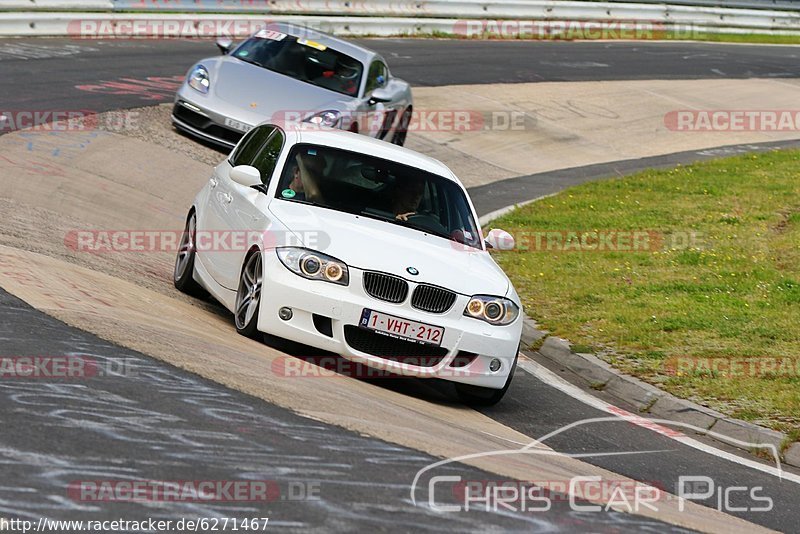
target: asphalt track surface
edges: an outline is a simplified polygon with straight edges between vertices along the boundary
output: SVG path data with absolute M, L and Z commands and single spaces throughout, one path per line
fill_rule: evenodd
M 385 56 L 394 74 L 417 86 L 437 86 L 459 84 L 606 80 L 800 77 L 800 47 L 729 45 L 695 43 L 549 42 L 370 39 L 361 41 Z M 4 110 L 80 110 L 105 111 L 171 101 L 175 89 L 160 91 L 143 83 L 149 78 L 163 79 L 184 75 L 193 62 L 219 53 L 211 41 L 171 41 L 139 40 L 101 41 L 74 39 L 0 39 L 0 78 L 3 84 L 2 106 Z M 134 80 L 126 87 L 120 87 L 121 80 Z M 143 91 L 135 91 L 137 80 Z
M 567 499 L 552 497 L 553 507 L 546 515 L 479 511 L 445 515 L 428 507 L 426 487 L 416 496 L 422 505 L 414 506 L 408 492 L 417 471 L 438 460 L 422 453 L 317 422 L 195 376 L 58 322 L 0 289 L 0 357 L 40 354 L 77 354 L 97 364 L 97 377 L 58 380 L 22 379 L 0 381 L 3 432 L 0 436 L 0 515 L 37 521 L 41 516 L 63 520 L 147 519 L 170 520 L 212 518 L 269 518 L 269 528 L 327 532 L 380 531 L 460 531 L 484 532 L 496 527 L 507 531 L 682 532 L 669 524 L 618 512 L 585 515 L 570 510 Z M 98 502 L 68 494 L 69 485 L 96 480 L 129 481 L 266 481 L 269 500 L 253 502 Z M 458 475 L 467 480 L 493 480 L 496 476 L 462 464 L 452 464 L 436 470 L 436 475 Z M 445 491 L 433 495 L 437 505 L 457 504 L 456 496 Z
M 228 479 L 272 472 L 279 486 L 293 480 L 322 481 L 323 499 L 276 503 L 265 510 L 277 521 L 296 528 L 340 526 L 384 528 L 388 530 L 465 529 L 450 518 L 441 522 L 426 509 L 414 510 L 407 499 L 408 485 L 418 469 L 433 460 L 425 455 L 308 420 L 62 325 L 1 292 L 0 356 L 74 352 L 96 354 L 98 358 L 132 358 L 143 371 L 134 381 L 99 378 L 83 383 L 53 384 L 43 393 L 41 384 L 1 383 L 3 423 L 0 456 L 4 476 L 0 486 L 0 514 L 59 517 L 131 515 L 154 510 L 75 503 L 64 497 L 64 483 L 85 477 L 100 479 L 137 477 L 163 479 Z M 670 43 L 556 43 L 369 40 L 369 45 L 385 53 L 395 73 L 416 85 L 440 85 L 458 83 L 736 77 L 799 77 L 798 48 Z M 154 91 L 129 91 L 102 84 L 123 79 L 167 78 L 182 74 L 194 60 L 216 52 L 212 43 L 204 42 L 17 40 L 0 42 L 0 77 L 4 82 L 3 109 L 88 109 L 102 111 L 170 100 L 167 89 L 162 100 L 152 98 Z M 575 428 L 548 441 L 548 445 L 563 453 L 594 454 L 582 460 L 674 492 L 680 475 L 709 476 L 719 488 L 760 485 L 776 506 L 769 512 L 728 512 L 776 530 L 795 531 L 799 516 L 800 486 L 685 446 L 642 428 L 618 422 Z M 692 152 L 515 178 L 500 186 L 472 190 L 480 214 L 590 179 L 766 147 L 744 146 Z M 521 371 L 503 402 L 484 413 L 528 435 L 538 437 L 573 422 L 604 414 Z M 566 508 L 558 507 L 546 514 L 521 518 L 491 515 L 470 517 L 470 527 L 483 531 L 490 525 L 528 530 L 544 527 L 566 530 L 586 530 Z M 135 407 L 130 422 L 143 424 L 144 437 L 136 438 L 110 422 L 124 407 Z M 630 528 L 613 515 L 591 514 L 593 531 Z M 203 517 L 204 506 L 172 509 L 171 505 L 158 509 L 163 516 Z M 82 402 L 70 405 L 65 392 L 80 392 L 92 410 L 87 413 Z M 242 510 L 221 506 L 210 515 L 246 515 Z M 746 508 L 759 504 L 736 496 L 732 504 Z M 634 530 L 662 530 L 663 525 L 633 525 Z M 487 477 L 471 468 L 459 466 L 459 473 Z M 104 88 L 95 90 L 75 89 L 80 85 Z M 416 386 L 400 385 L 413 395 Z M 713 497 L 704 504 L 718 507 Z

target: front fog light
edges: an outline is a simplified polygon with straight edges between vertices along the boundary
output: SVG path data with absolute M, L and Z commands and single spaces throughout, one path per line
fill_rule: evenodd
M 489 368 L 491 372 L 495 372 L 499 371 L 502 365 L 502 362 L 498 359 L 494 358 L 496 359 L 492 359 L 489 365 Z
M 284 321 L 286 321 L 290 320 L 293 316 L 293 312 L 291 308 L 287 307 L 281 307 L 279 310 L 278 314 L 280 319 Z

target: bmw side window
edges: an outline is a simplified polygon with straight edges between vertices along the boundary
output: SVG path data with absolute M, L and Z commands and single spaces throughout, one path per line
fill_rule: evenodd
M 243 142 L 239 144 L 236 150 L 232 155 L 229 160 L 232 166 L 247 165 L 252 165 L 261 148 L 273 132 L 274 127 L 265 125 L 254 128 L 247 134 Z
M 375 89 L 384 86 L 388 80 L 388 69 L 382 60 L 375 60 L 371 65 L 368 73 L 366 91 L 367 95 Z
M 276 128 L 268 139 L 263 147 L 256 157 L 252 165 L 260 171 L 263 184 L 268 184 L 276 165 L 279 156 L 284 143 L 284 134 Z

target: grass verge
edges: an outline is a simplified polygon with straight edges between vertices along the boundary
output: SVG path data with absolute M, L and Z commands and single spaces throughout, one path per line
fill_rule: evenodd
M 610 41 L 632 41 L 671 42 L 688 41 L 751 44 L 800 45 L 800 34 L 720 33 L 678 31 L 662 30 L 648 33 L 644 30 L 641 34 L 631 33 L 616 33 L 609 31 L 596 38 L 591 38 L 579 31 L 569 34 L 546 36 L 539 36 L 523 33 L 507 35 L 507 36 L 489 33 L 472 36 L 438 31 L 413 35 L 405 34 L 397 37 L 439 38 L 446 39 L 481 40 L 522 40 L 560 42 L 569 41 L 573 42 Z
M 516 235 L 517 249 L 494 254 L 515 284 L 528 313 L 546 329 L 579 345 L 593 348 L 617 368 L 655 384 L 680 397 L 691 399 L 730 415 L 799 436 L 800 428 L 800 151 L 777 151 L 705 162 L 669 170 L 653 170 L 627 177 L 582 185 L 516 210 L 491 224 Z

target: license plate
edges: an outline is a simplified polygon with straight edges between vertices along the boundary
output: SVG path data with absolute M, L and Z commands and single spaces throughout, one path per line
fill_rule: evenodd
M 229 127 L 240 131 L 246 133 L 252 129 L 252 126 L 245 123 L 228 118 L 225 118 L 224 124 Z
M 400 318 L 368 309 L 363 309 L 360 322 L 360 326 L 385 335 L 396 338 L 423 344 L 440 346 L 442 341 L 445 329 L 441 327 L 434 326 L 423 323 Z

